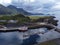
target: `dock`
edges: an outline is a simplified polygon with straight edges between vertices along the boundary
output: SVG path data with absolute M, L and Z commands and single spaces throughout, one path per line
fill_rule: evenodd
M 24 27 L 19 27 L 15 28 L 17 27 L 13 28 L 0 28 L 0 32 L 14 32 L 15 31 L 24 32 L 28 30 L 28 27 L 22 26 Z
M 43 23 L 37 23 L 29 26 L 25 26 L 12 28 L 5 28 L 7 27 L 3 28 L 0 28 L 0 32 L 11 32 L 15 31 L 24 32 L 29 30 L 27 29 L 34 29 L 46 27 L 44 28 L 56 29 L 54 30 L 60 33 L 60 29 L 59 28 L 58 29 L 56 25 L 55 27 L 55 25 L 42 22 Z

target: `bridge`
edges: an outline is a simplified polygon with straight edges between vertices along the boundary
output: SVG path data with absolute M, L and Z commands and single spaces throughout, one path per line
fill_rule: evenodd
M 24 32 L 28 30 L 29 29 L 40 28 L 47 27 L 45 28 L 56 29 L 54 30 L 60 33 L 60 29 L 56 26 L 52 24 L 44 23 L 46 22 L 42 22 L 40 23 L 36 23 L 32 25 L 28 26 L 19 27 L 13 28 L 5 28 L 7 27 L 3 28 L 0 28 L 0 32 L 11 32 L 15 31 Z

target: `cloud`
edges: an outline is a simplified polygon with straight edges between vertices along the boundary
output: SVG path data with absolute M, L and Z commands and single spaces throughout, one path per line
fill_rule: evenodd
M 55 10 L 60 10 L 60 2 L 58 2 L 51 8 Z
M 24 1 L 20 0 L 0 0 L 0 4 L 2 4 L 6 6 L 7 5 L 11 5 L 9 4 L 14 5 L 17 7 L 23 8 L 28 11 L 31 12 L 35 12 L 33 13 L 40 12 L 48 12 L 52 10 L 53 10 L 57 9 L 56 10 L 60 9 L 60 0 L 22 0 Z
M 54 3 L 44 3 L 46 4 L 41 4 L 41 5 L 36 7 L 36 8 L 31 8 L 34 10 L 28 10 L 29 8 L 27 10 L 31 12 L 38 13 L 42 12 L 46 13 L 51 11 L 51 8 L 56 4 Z M 33 6 L 35 7 L 37 5 Z
M 6 6 L 7 5 L 11 4 L 12 0 L 0 0 L 0 4 L 2 4 Z
M 54 6 L 56 2 L 56 0 L 46 0 L 48 1 L 44 0 L 36 0 L 32 3 L 33 2 L 26 3 L 26 1 L 23 5 L 23 8 L 28 11 L 31 12 L 35 12 L 33 13 L 39 12 L 37 13 L 42 12 L 49 12 L 52 6 Z

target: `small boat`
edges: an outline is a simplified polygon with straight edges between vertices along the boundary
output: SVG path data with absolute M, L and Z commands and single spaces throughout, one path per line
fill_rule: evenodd
M 20 30 L 18 31 L 24 32 L 28 30 L 28 27 L 24 26 L 17 29 Z

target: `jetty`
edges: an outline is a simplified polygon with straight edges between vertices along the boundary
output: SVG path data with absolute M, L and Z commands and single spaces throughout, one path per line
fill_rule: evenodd
M 15 31 L 24 32 L 28 30 L 28 27 L 25 26 L 21 27 L 13 27 L 15 28 L 12 27 L 8 28 L 3 26 L 3 28 L 0 28 L 0 32 L 14 32 Z
M 60 29 L 56 26 L 52 24 L 44 23 L 46 22 L 42 22 L 40 23 L 36 23 L 32 25 L 19 27 L 9 28 L 2 26 L 2 28 L 0 28 L 0 32 L 11 32 L 15 31 L 24 32 L 29 30 L 27 29 L 35 29 L 40 28 L 44 28 L 44 27 L 48 29 L 53 29 L 58 32 L 60 33 Z M 1 27 L 1 26 L 0 25 L 0 27 Z

